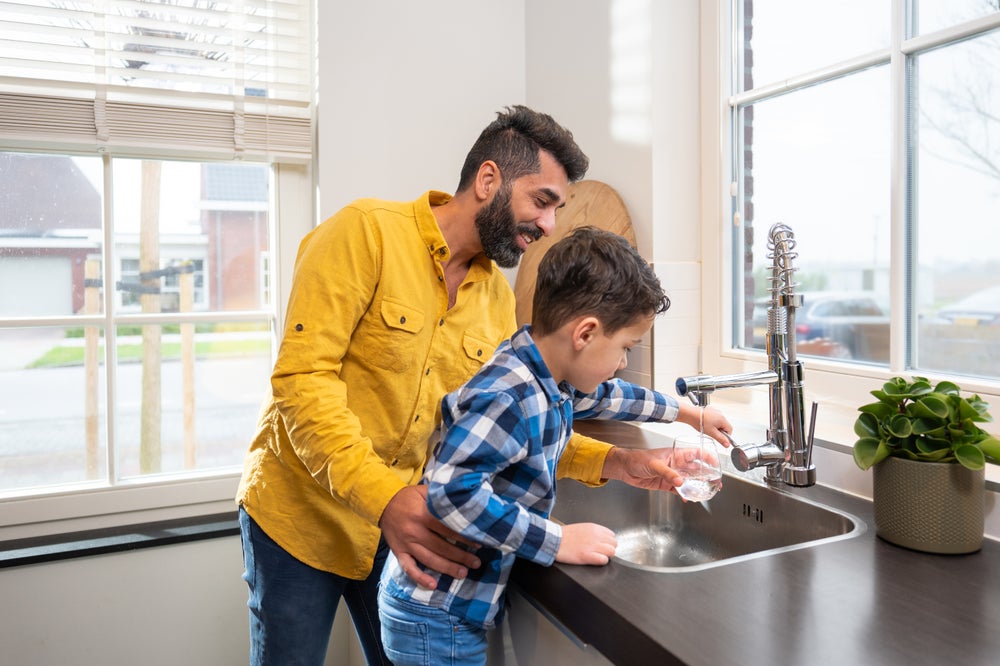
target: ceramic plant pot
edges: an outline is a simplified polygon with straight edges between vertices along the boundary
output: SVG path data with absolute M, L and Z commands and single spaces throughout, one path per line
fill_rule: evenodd
M 956 463 L 921 462 L 890 456 L 873 467 L 873 494 L 876 531 L 879 537 L 894 544 L 929 553 L 960 554 L 975 552 L 981 549 L 984 531 L 985 470 L 972 471 Z

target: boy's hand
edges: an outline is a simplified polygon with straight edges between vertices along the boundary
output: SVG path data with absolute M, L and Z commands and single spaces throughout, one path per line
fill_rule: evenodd
M 562 539 L 555 558 L 557 562 L 569 564 L 590 565 L 606 565 L 614 554 L 617 546 L 617 542 L 614 532 L 603 526 L 592 523 L 576 523 L 562 526 Z
M 721 411 L 711 406 L 700 408 L 686 402 L 679 402 L 677 421 L 687 424 L 695 430 L 700 431 L 716 440 L 725 447 L 730 446 L 731 441 L 732 425 Z

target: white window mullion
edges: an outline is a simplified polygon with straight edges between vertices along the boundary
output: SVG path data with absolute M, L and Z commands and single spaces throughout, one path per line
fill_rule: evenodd
M 893 305 L 890 311 L 890 348 L 889 371 L 896 374 L 905 372 L 910 349 L 915 340 L 908 313 L 910 306 L 909 291 L 911 263 L 908 257 L 908 212 L 911 187 L 908 134 L 910 130 L 907 84 L 907 57 L 901 50 L 902 43 L 908 36 L 905 31 L 908 0 L 892 0 L 890 79 L 891 95 L 890 107 L 892 115 L 892 155 L 890 165 L 890 230 L 891 238 L 889 287 L 890 301 Z
M 105 368 L 106 431 L 107 435 L 106 458 L 106 482 L 109 487 L 116 486 L 118 477 L 118 463 L 116 430 L 117 360 L 117 333 L 114 314 L 117 310 L 115 285 L 116 277 L 115 262 L 118 261 L 115 242 L 115 231 L 113 227 L 113 170 L 110 156 L 105 154 L 102 159 L 103 189 L 103 253 L 102 270 L 104 290 L 103 312 L 104 316 L 106 361 Z

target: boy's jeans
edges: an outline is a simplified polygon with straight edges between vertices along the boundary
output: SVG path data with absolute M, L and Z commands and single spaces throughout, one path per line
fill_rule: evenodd
M 484 629 L 468 624 L 440 609 L 393 597 L 387 593 L 384 584 L 378 599 L 383 644 L 386 653 L 395 666 L 482 666 L 486 664 L 487 648 L 487 635 Z
M 372 572 L 366 580 L 353 580 L 315 569 L 297 560 L 267 536 L 241 506 L 239 512 L 245 566 L 244 579 L 249 587 L 250 631 L 250 665 L 257 666 L 320 666 L 325 662 L 328 644 L 335 614 L 341 597 L 346 601 L 356 629 L 368 664 L 390 664 L 381 648 L 377 608 L 377 586 L 388 551 L 384 542 L 380 543 Z

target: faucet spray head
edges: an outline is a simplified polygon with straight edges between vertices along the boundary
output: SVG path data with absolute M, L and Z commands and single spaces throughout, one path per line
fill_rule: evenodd
M 709 397 L 715 387 L 707 383 L 712 377 L 705 375 L 699 375 L 690 377 L 678 377 L 675 384 L 676 390 L 679 396 L 687 396 L 695 406 L 704 407 L 709 404 Z

